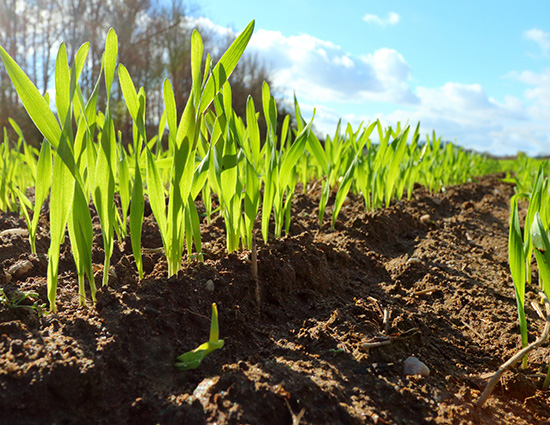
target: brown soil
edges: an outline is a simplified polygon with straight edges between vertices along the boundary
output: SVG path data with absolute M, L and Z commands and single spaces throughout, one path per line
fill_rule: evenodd
M 509 200 L 514 188 L 492 175 L 433 196 L 417 187 L 412 200 L 399 202 L 389 208 L 366 214 L 361 200 L 352 198 L 342 211 L 335 231 L 316 225 L 316 196 L 297 195 L 290 235 L 258 247 L 258 264 L 261 301 L 259 314 L 249 252 L 226 254 L 222 220 L 204 226 L 205 263 L 185 262 L 179 275 L 167 279 L 166 263 L 160 252 L 145 255 L 146 277 L 138 283 L 128 240 L 115 249 L 110 287 L 100 288 L 96 306 L 78 307 L 74 262 L 67 244 L 61 256 L 57 314 L 40 314 L 33 308 L 0 308 L 0 424 L 409 424 L 550 424 L 550 392 L 540 390 L 548 359 L 548 344 L 529 354 L 529 369 L 508 371 L 483 409 L 473 406 L 491 373 L 519 349 L 519 334 L 515 297 L 507 262 Z M 12 299 L 18 291 L 37 291 L 41 302 L 46 302 L 47 223 L 44 219 L 38 242 L 39 256 L 32 256 L 25 236 L 13 235 L 0 237 L 1 286 Z M 217 302 L 223 348 L 208 355 L 198 369 L 181 372 L 174 368 L 175 357 L 207 341 L 212 303 Z M 403 360 L 414 355 L 431 369 L 428 377 L 404 375 Z M 146 248 L 162 245 L 152 216 L 146 211 L 143 240 Z M 33 268 L 9 280 L 3 277 L 14 263 L 29 259 Z M 8 214 L 0 215 L 0 230 L 25 227 L 22 219 Z M 533 340 L 541 331 L 543 322 L 529 305 L 527 314 Z M 99 283 L 103 258 L 98 235 L 94 255 Z M 390 344 L 364 349 L 362 343 L 387 339 Z

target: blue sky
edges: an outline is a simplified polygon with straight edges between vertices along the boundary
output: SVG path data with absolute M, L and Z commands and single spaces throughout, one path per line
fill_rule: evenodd
M 545 1 L 477 1 L 465 0 L 458 2 L 422 1 L 292 1 L 264 2 L 241 0 L 203 0 L 194 16 L 216 31 L 241 30 L 253 19 L 257 20 L 255 31 L 248 50 L 266 61 L 273 73 L 276 86 L 288 96 L 295 90 L 303 112 L 310 112 L 316 107 L 315 126 L 320 133 L 333 133 L 339 118 L 356 128 L 360 122 L 379 118 L 387 125 L 394 125 L 398 120 L 415 124 L 419 120 L 424 133 L 435 130 L 438 135 L 467 147 L 498 154 L 515 154 L 519 149 L 533 155 L 550 153 L 550 4 Z

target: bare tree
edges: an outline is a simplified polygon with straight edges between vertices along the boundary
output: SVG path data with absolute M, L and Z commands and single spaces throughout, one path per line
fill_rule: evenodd
M 116 30 L 119 41 L 118 60 L 126 66 L 136 86 L 145 88 L 147 96 L 147 125 L 156 126 L 163 109 L 162 83 L 165 78 L 170 79 L 175 94 L 178 114 L 182 113 L 191 90 L 190 45 L 192 32 L 196 21 L 188 18 L 191 8 L 182 0 L 2 0 L 0 4 L 0 43 L 31 78 L 43 94 L 54 87 L 53 73 L 56 53 L 61 41 L 65 42 L 70 64 L 81 44 L 90 42 L 88 58 L 81 76 L 80 85 L 85 95 L 90 95 L 100 75 L 102 56 L 107 33 L 110 27 Z M 245 116 L 247 95 L 253 96 L 257 112 L 261 110 L 261 89 L 264 81 L 271 83 L 269 69 L 256 57 L 245 54 L 230 79 L 233 91 L 233 106 L 239 116 Z M 0 126 L 8 126 L 8 117 L 14 117 L 26 133 L 31 129 L 36 130 L 19 103 L 11 82 L 4 67 L 0 65 Z M 117 127 L 127 134 L 131 131 L 131 121 L 124 105 L 121 93 L 115 86 L 112 94 L 111 107 Z M 206 51 L 214 52 L 215 61 L 227 47 L 233 39 L 222 39 L 204 28 L 200 28 Z M 105 100 L 105 92 L 100 90 L 99 108 Z M 265 134 L 265 121 L 259 124 Z M 283 119 L 285 114 L 279 113 L 279 120 Z

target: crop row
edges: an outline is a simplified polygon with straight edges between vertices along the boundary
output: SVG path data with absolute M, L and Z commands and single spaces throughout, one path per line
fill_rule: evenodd
M 532 285 L 532 277 L 535 270 L 532 261 L 534 254 L 538 271 L 538 285 L 533 288 L 540 293 L 542 299 L 546 298 L 546 309 L 547 323 L 550 316 L 548 301 L 550 297 L 550 241 L 548 233 L 548 226 L 550 219 L 550 181 L 545 171 L 547 164 L 540 162 L 537 167 L 529 166 L 525 170 L 539 170 L 535 173 L 521 170 L 515 175 L 517 192 L 511 199 L 509 245 L 509 262 L 515 290 L 521 338 L 522 348 L 525 349 L 529 346 L 528 327 L 525 311 L 525 296 L 527 285 Z M 519 208 L 518 204 L 520 200 L 528 201 L 528 205 L 524 223 L 524 230 L 522 235 L 519 217 Z M 548 372 L 542 389 L 550 388 L 550 360 Z M 545 317 L 538 305 L 533 302 L 533 307 L 538 311 L 540 316 Z M 527 368 L 527 358 L 526 355 L 523 359 L 523 367 Z
M 366 210 L 387 206 L 394 200 L 411 196 L 414 185 L 418 183 L 435 192 L 479 175 L 499 170 L 498 162 L 443 141 L 434 134 L 420 141 L 419 127 L 400 126 L 384 128 L 378 120 L 353 130 L 349 124 L 344 130 L 339 124 L 334 134 L 321 142 L 311 129 L 315 113 L 308 123 L 303 117 L 298 102 L 294 99 L 295 129 L 290 124 L 290 116 L 285 116 L 281 128 L 277 127 L 277 107 L 267 84 L 262 85 L 261 111 L 256 111 L 253 98 L 247 100 L 246 117 L 237 116 L 232 107 L 232 92 L 228 79 L 246 48 L 255 26 L 252 21 L 215 65 L 203 51 L 202 39 L 197 30 L 192 34 L 192 88 L 183 113 L 178 118 L 174 93 L 168 79 L 163 83 L 164 107 L 155 135 L 146 134 L 146 94 L 143 88 L 136 89 L 124 64 L 117 64 L 118 39 L 113 29 L 108 33 L 102 65 L 102 72 L 92 92 L 86 99 L 78 83 L 88 52 L 88 44 L 81 45 L 70 67 L 64 44 L 60 46 L 55 65 L 55 109 L 51 110 L 49 96 L 43 96 L 6 51 L 0 47 L 0 55 L 24 107 L 45 139 L 39 150 L 27 144 L 16 123 L 11 122 L 18 136 L 16 144 L 9 143 L 6 131 L 1 149 L 0 209 L 6 210 L 20 209 L 27 221 L 31 246 L 34 253 L 39 213 L 45 200 L 50 197 L 50 239 L 47 280 L 50 310 L 54 311 L 60 248 L 67 229 L 77 269 L 81 304 L 86 302 L 85 281 L 89 283 L 91 299 L 95 301 L 96 290 L 92 268 L 92 219 L 89 207 L 91 201 L 99 217 L 105 253 L 103 285 L 108 285 L 108 272 L 114 243 L 129 234 L 138 275 L 143 278 L 141 236 L 145 198 L 149 202 L 160 232 L 170 276 L 178 272 L 184 251 L 202 261 L 200 218 L 195 205 L 200 194 L 209 221 L 213 214 L 221 214 L 225 224 L 228 251 L 252 248 L 254 224 L 259 221 L 263 240 L 288 232 L 291 220 L 291 202 L 297 190 L 307 190 L 314 182 L 321 187 L 318 220 L 323 224 L 330 194 L 336 193 L 330 219 L 332 228 L 349 192 L 363 196 Z M 112 90 L 121 90 L 133 127 L 131 140 L 123 140 L 111 117 Z M 107 103 L 103 112 L 98 110 L 98 95 L 104 81 Z M 267 124 L 267 133 L 261 136 L 258 123 L 261 112 Z M 35 187 L 33 204 L 25 194 L 28 187 Z M 271 219 L 275 223 L 273 236 L 268 232 Z M 219 208 L 213 209 L 213 197 L 218 200 Z M 116 208 L 115 197 L 120 200 L 120 208 Z

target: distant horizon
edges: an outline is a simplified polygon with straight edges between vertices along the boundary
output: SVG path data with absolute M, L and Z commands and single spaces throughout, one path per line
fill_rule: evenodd
M 273 73 L 274 83 L 290 103 L 294 91 L 307 120 L 316 107 L 315 127 L 323 134 L 333 134 L 339 119 L 357 128 L 360 123 L 380 119 L 383 124 L 395 126 L 397 121 L 413 123 L 420 121 L 422 137 L 435 130 L 437 135 L 466 148 L 495 155 L 514 155 L 520 151 L 533 156 L 550 154 L 550 8 L 542 4 L 519 5 L 511 1 L 466 2 L 442 4 L 431 0 L 412 4 L 401 0 L 389 4 L 353 1 L 337 4 L 325 1 L 278 2 L 276 9 L 245 0 L 228 3 L 220 0 L 204 1 L 193 17 L 213 31 L 226 35 L 229 29 L 239 33 L 253 18 L 257 24 L 247 51 L 261 58 Z

